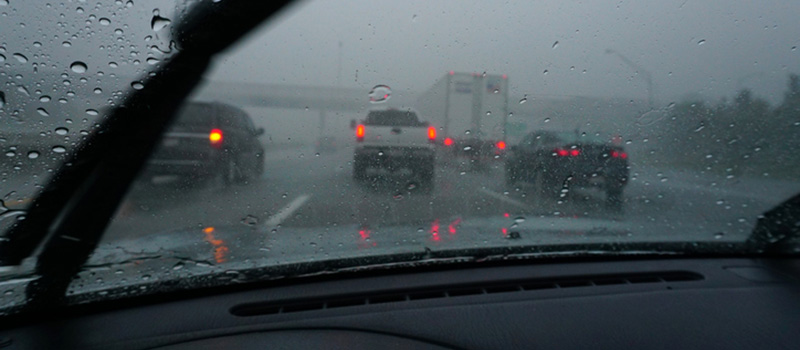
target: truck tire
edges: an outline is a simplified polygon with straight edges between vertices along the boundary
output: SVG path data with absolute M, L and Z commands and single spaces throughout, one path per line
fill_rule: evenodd
M 431 160 L 429 163 L 421 167 L 419 174 L 421 188 L 423 192 L 428 193 L 432 192 L 434 185 L 435 172 L 434 169 L 434 162 Z
M 505 181 L 505 185 L 508 187 L 514 187 L 518 181 L 519 173 L 513 166 L 507 163 L 505 165 L 505 175 L 504 173 Z
M 550 173 L 537 171 L 533 176 L 535 180 L 536 188 L 541 196 L 545 198 L 553 198 L 558 199 L 562 193 L 563 185 L 563 181 L 559 181 L 554 175 Z
M 607 186 L 606 191 L 606 204 L 608 208 L 615 209 L 619 209 L 622 207 L 623 199 L 623 186 L 619 184 L 615 183 Z
M 354 179 L 358 181 L 362 181 L 366 179 L 366 164 L 362 161 L 358 159 L 355 159 L 353 165 L 353 175 Z

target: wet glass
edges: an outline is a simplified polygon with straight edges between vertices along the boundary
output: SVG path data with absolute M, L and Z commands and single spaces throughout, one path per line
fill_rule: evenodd
M 800 4 L 789 0 L 747 3 L 666 1 L 635 3 L 422 2 L 307 2 L 297 3 L 216 59 L 121 204 L 75 292 L 221 272 L 298 263 L 454 250 L 470 253 L 489 248 L 644 242 L 742 242 L 749 236 L 760 215 L 799 191 L 800 78 L 798 42 Z M 128 1 L 31 4 L 13 1 L 1 6 L 4 38 L 0 42 L 0 103 L 3 221 L 17 220 L 48 179 L 78 144 L 96 129 L 97 121 L 130 94 L 145 88 L 143 82 L 179 49 L 168 32 L 186 4 L 164 1 L 157 5 Z M 94 273 L 108 273 L 101 283 L 92 279 Z M 131 264 L 140 258 L 154 263 Z

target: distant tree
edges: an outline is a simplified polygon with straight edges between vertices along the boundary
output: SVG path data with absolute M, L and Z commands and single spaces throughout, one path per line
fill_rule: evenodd
M 789 166 L 793 166 L 793 169 L 800 169 L 800 155 L 798 151 L 800 148 L 800 77 L 796 74 L 790 74 L 788 80 L 788 86 L 782 102 L 775 110 L 774 122 L 771 124 L 772 130 L 771 135 L 773 139 L 778 140 L 785 150 L 790 150 L 787 152 L 779 152 L 776 154 L 782 164 Z

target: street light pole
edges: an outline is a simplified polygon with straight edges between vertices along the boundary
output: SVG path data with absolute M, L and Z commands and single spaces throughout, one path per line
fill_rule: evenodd
M 343 44 L 341 40 L 338 43 L 338 61 L 337 82 L 337 86 L 341 88 L 341 83 L 342 63 L 342 48 Z
M 639 74 L 645 82 L 647 86 L 648 102 L 648 109 L 651 110 L 654 108 L 654 103 L 653 82 L 651 73 L 618 52 L 612 49 L 606 49 L 606 54 L 615 54 L 619 59 L 639 73 Z

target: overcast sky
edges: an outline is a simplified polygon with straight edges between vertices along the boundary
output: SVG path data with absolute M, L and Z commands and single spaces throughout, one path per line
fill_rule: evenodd
M 739 87 L 750 87 L 759 95 L 777 103 L 782 98 L 788 73 L 800 71 L 800 51 L 792 48 L 800 44 L 800 2 L 796 1 L 526 1 L 358 1 L 309 1 L 300 3 L 252 35 L 223 60 L 212 75 L 213 79 L 239 81 L 337 86 L 339 42 L 342 46 L 341 85 L 368 88 L 376 84 L 387 84 L 398 90 L 423 91 L 448 70 L 509 74 L 513 95 L 647 97 L 644 81 L 637 70 L 606 49 L 613 49 L 652 74 L 657 102 L 664 103 L 689 95 L 715 100 L 720 96 L 730 96 Z
M 652 73 L 656 101 L 662 105 L 689 95 L 715 101 L 722 96 L 732 96 L 738 88 L 747 87 L 776 104 L 783 98 L 787 74 L 800 72 L 800 2 L 795 0 L 727 1 L 692 0 L 616 1 L 392 1 L 360 0 L 352 1 L 301 1 L 254 33 L 231 51 L 209 76 L 215 80 L 355 87 L 367 90 L 377 84 L 387 84 L 397 92 L 423 92 L 447 71 L 484 72 L 509 75 L 512 96 L 588 96 L 644 99 L 647 95 L 642 72 Z M 0 44 L 6 83 L 23 83 L 36 68 L 68 74 L 73 89 L 92 89 L 102 83 L 128 88 L 126 83 L 101 77 L 83 84 L 77 77 L 96 77 L 97 72 L 139 75 L 158 67 L 146 63 L 147 58 L 162 57 L 158 50 L 168 50 L 169 30 L 154 31 L 150 24 L 157 8 L 163 17 L 173 17 L 176 6 L 171 0 L 27 2 L 16 0 L 0 7 L 0 19 L 4 34 Z M 88 72 L 80 74 L 70 71 L 69 64 L 77 59 L 88 64 Z M 605 53 L 611 48 L 642 68 L 640 73 L 614 54 Z M 5 88 L 7 99 L 14 99 L 14 88 Z M 28 57 L 24 63 L 14 58 L 17 52 Z M 341 42 L 341 81 L 337 80 Z M 102 96 L 114 90 L 104 88 Z

